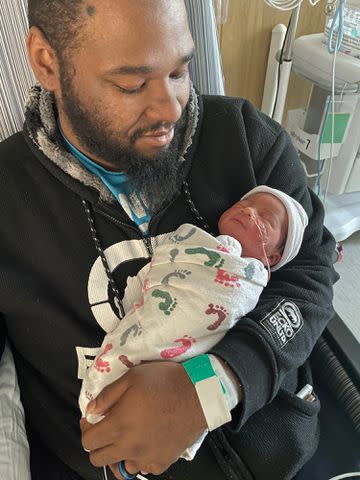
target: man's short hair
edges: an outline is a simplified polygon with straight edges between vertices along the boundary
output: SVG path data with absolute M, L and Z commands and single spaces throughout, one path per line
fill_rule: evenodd
M 38 27 L 56 53 L 60 60 L 64 59 L 65 55 L 68 55 L 80 45 L 81 39 L 80 33 L 82 22 L 84 19 L 85 8 L 83 0 L 28 0 L 28 15 L 29 27 Z

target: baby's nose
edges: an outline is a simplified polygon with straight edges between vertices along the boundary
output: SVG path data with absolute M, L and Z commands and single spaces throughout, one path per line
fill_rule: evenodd
M 256 217 L 256 212 L 254 208 L 249 206 L 245 206 L 247 207 L 242 207 L 242 210 L 244 214 L 253 219 L 257 218 Z

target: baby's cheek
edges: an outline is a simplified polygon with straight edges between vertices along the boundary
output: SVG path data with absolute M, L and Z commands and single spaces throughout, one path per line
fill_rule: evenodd
M 247 235 L 244 237 L 242 242 L 241 242 L 243 250 L 243 255 L 246 256 L 255 256 L 255 253 L 259 253 L 258 252 L 260 245 L 259 236 L 255 234 L 252 230 L 248 230 Z

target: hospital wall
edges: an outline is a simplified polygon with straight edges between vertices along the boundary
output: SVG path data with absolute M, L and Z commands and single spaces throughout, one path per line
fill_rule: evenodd
M 280 23 L 287 25 L 290 17 L 290 13 L 276 10 L 265 4 L 264 0 L 229 0 L 229 13 L 227 22 L 223 25 L 219 25 L 218 30 L 220 39 L 226 89 L 227 95 L 244 97 L 250 100 L 259 108 L 261 107 L 263 91 L 271 37 L 271 32 L 274 26 Z M 325 23 L 324 5 L 327 1 L 323 0 L 315 7 L 311 7 L 309 3 L 305 0 L 301 9 L 300 17 L 297 34 L 299 36 L 323 31 Z M 296 108 L 306 105 L 310 89 L 310 83 L 292 74 L 290 80 L 287 104 L 287 108 Z

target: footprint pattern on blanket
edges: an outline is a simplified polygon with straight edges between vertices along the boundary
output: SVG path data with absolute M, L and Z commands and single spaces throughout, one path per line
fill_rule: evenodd
M 134 367 L 135 365 L 134 363 L 129 360 L 129 358 L 125 355 L 120 355 L 118 358 L 121 362 L 124 365 L 129 369 Z
M 174 262 L 176 257 L 179 253 L 179 249 L 172 249 L 170 252 L 170 262 L 172 263 Z
M 169 237 L 171 241 L 172 241 L 175 243 L 180 243 L 192 237 L 196 232 L 196 228 L 194 227 L 192 227 L 187 234 L 183 235 L 180 235 L 175 233 L 173 234 Z
M 108 344 L 104 347 L 104 351 L 98 355 L 95 361 L 95 366 L 96 370 L 102 373 L 105 372 L 109 373 L 111 371 L 110 366 L 110 362 L 106 361 L 104 361 L 102 357 L 107 353 L 113 348 L 113 344 Z
M 148 283 L 149 283 L 148 279 L 145 279 L 143 283 L 142 292 L 141 298 L 139 302 L 133 304 L 133 311 L 137 311 L 138 310 L 144 306 L 144 302 L 145 300 L 144 295 L 150 288 Z
M 120 338 L 120 346 L 124 346 L 127 342 L 130 335 L 131 334 L 132 334 L 134 338 L 141 335 L 142 333 L 142 327 L 140 323 L 139 322 L 135 324 L 134 324 L 124 331 Z
M 225 253 L 230 253 L 230 251 L 223 245 L 219 245 L 215 248 L 218 250 Z
M 192 272 L 187 270 L 175 270 L 175 271 L 168 274 L 162 279 L 161 283 L 166 286 L 169 286 L 169 282 L 171 278 L 178 278 L 182 280 L 186 279 Z
M 251 281 L 254 277 L 256 269 L 254 262 L 250 262 L 244 270 L 245 276 L 247 280 Z
M 232 288 L 236 287 L 240 287 L 239 278 L 239 276 L 235 274 L 231 274 L 222 269 L 218 269 L 216 276 L 217 277 L 213 280 L 217 283 L 220 283 L 226 287 L 230 287 Z
M 197 248 L 193 248 L 185 249 L 185 253 L 189 255 L 198 255 L 196 254 L 205 255 L 208 259 L 208 260 L 204 262 L 204 265 L 209 267 L 213 267 L 218 269 L 222 267 L 224 264 L 225 260 L 221 258 L 221 254 L 218 253 L 214 251 L 209 250 L 203 247 L 195 247 Z
M 165 315 L 169 316 L 173 312 L 177 305 L 177 299 L 172 297 L 168 292 L 157 289 L 152 293 L 152 297 L 163 300 L 159 303 L 159 308 Z
M 179 343 L 181 344 L 174 347 L 167 348 L 162 351 L 161 351 L 160 355 L 163 359 L 167 359 L 174 358 L 178 356 L 182 355 L 187 352 L 192 345 L 197 340 L 190 336 L 184 335 L 184 337 L 174 340 L 174 343 Z
M 218 305 L 211 304 L 213 303 L 209 304 L 207 309 L 204 314 L 211 315 L 217 315 L 217 320 L 213 323 L 207 327 L 208 330 L 213 331 L 217 329 L 223 322 L 226 318 L 228 314 L 228 311 L 223 307 Z

